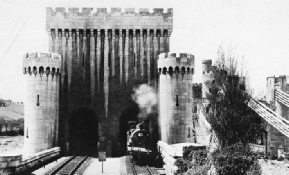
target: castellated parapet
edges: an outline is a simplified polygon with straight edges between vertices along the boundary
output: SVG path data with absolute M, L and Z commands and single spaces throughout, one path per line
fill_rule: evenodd
M 193 94 L 192 90 L 193 84 L 194 56 L 190 54 L 184 53 L 164 53 L 159 55 L 158 65 L 159 71 L 159 110 L 160 120 L 161 140 L 169 144 L 189 142 L 196 142 L 195 137 L 195 133 L 193 121 Z
M 23 71 L 25 78 L 25 95 L 24 102 L 25 126 L 24 133 L 24 156 L 39 152 L 45 150 L 49 149 L 58 145 L 58 122 L 59 100 L 59 86 L 61 61 L 61 57 L 59 54 L 51 53 L 28 53 L 23 56 Z
M 79 8 L 68 8 L 68 12 L 65 8 L 60 7 L 55 9 L 55 11 L 51 8 L 47 8 L 47 30 L 50 30 L 51 28 L 60 29 L 70 29 L 68 28 L 77 29 L 114 29 L 153 29 L 157 27 L 159 29 L 165 29 L 172 30 L 173 10 L 172 8 L 168 8 L 166 13 L 162 12 L 165 10 L 162 8 L 154 8 L 152 13 L 149 12 L 149 9 L 143 8 L 139 9 L 139 13 L 135 13 L 136 9 L 132 8 L 125 8 L 123 13 L 121 8 L 111 8 L 111 12 L 109 14 L 106 8 L 97 8 L 96 11 L 92 8 L 82 8 L 82 12 L 79 11 Z

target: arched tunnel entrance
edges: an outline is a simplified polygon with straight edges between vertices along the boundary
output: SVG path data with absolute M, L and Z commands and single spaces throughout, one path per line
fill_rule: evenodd
M 127 153 L 127 131 L 131 128 L 129 128 L 131 123 L 132 125 L 133 123 L 138 124 L 138 115 L 140 111 L 138 108 L 132 108 L 123 112 L 119 119 L 119 132 L 120 142 L 121 154 L 124 155 Z
M 71 114 L 69 120 L 69 155 L 89 155 L 95 157 L 97 156 L 98 136 L 99 136 L 98 122 L 99 122 L 97 117 L 95 113 L 92 111 L 88 109 L 79 109 Z

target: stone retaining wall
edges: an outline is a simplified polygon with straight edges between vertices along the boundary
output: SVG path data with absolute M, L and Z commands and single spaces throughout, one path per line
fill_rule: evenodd
M 0 174 L 2 175 L 6 175 L 23 174 L 24 172 L 28 172 L 50 161 L 59 157 L 60 155 L 60 148 L 58 147 L 54 147 L 54 148 L 33 154 L 27 157 L 23 157 L 22 154 L 13 155 L 7 156 L 0 156 Z

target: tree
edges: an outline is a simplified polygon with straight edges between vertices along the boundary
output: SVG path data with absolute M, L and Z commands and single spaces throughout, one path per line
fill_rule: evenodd
M 18 125 L 19 129 L 18 127 L 19 130 L 19 134 L 21 135 L 24 135 L 24 118 L 21 118 L 17 120 L 19 127 Z
M 11 132 L 13 132 L 19 129 L 19 125 L 18 120 L 12 120 L 10 124 Z
M 207 117 L 210 124 L 216 135 L 219 142 L 219 146 L 212 154 L 212 162 L 216 169 L 216 173 L 222 175 L 244 175 L 252 171 L 257 174 L 261 174 L 257 159 L 254 155 L 249 146 L 248 143 L 253 142 L 258 138 L 262 124 L 261 118 L 247 106 L 248 102 L 252 97 L 248 85 L 246 85 L 246 77 L 240 68 L 238 68 L 238 62 L 232 54 L 227 54 L 220 48 L 218 57 L 216 63 L 216 69 L 214 72 L 214 80 L 205 82 L 209 89 L 209 93 L 207 93 L 207 98 L 209 102 Z
M 240 142 L 244 144 L 244 145 L 254 141 L 258 136 L 260 129 L 262 125 L 261 119 L 252 109 L 248 107 L 247 103 L 252 97 L 249 89 L 247 84 L 246 86 L 246 77 L 242 70 L 238 69 L 238 63 L 236 58 L 231 54 L 227 54 L 220 48 L 218 57 L 216 63 L 216 69 L 214 72 L 214 80 L 206 82 L 205 83 L 209 88 L 210 93 L 207 93 L 207 98 L 210 103 L 209 107 L 208 120 L 212 127 L 215 132 L 218 139 L 221 147 L 232 145 Z
M 0 135 L 2 135 L 2 127 L 3 127 L 5 122 L 3 118 L 1 119 L 0 120 Z
M 8 120 L 4 120 L 5 132 L 6 136 L 8 132 L 8 126 L 10 125 L 10 121 Z

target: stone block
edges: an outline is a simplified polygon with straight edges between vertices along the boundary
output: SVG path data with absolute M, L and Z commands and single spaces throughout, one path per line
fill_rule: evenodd
M 116 14 L 121 13 L 121 8 L 111 8 L 111 13 L 113 14 L 114 13 L 118 13 Z
M 135 8 L 125 8 L 125 13 L 129 13 L 127 14 L 131 13 L 135 13 Z
M 106 14 L 107 13 L 107 9 L 105 8 L 97 8 L 97 13 L 105 13 Z
M 0 162 L 0 169 L 8 168 L 9 166 L 8 167 L 9 162 Z
M 17 161 L 12 161 L 8 163 L 8 167 L 16 167 L 20 165 L 21 163 L 21 161 L 19 160 L 15 160 Z

